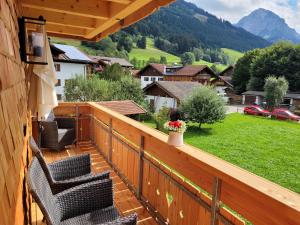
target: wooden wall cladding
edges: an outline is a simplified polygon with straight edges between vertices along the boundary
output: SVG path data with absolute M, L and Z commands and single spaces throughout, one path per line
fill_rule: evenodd
M 18 26 L 17 19 L 19 14 L 17 0 L 0 0 L 0 200 L 0 224 L 3 225 L 13 224 L 20 225 L 27 223 L 27 214 L 29 206 L 29 202 L 24 178 L 30 156 L 28 155 L 27 146 L 28 137 L 31 130 L 30 114 L 27 111 L 27 99 L 24 66 L 21 62 L 19 54 Z

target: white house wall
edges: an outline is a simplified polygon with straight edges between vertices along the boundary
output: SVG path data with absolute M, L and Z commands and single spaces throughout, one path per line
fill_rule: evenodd
M 141 87 L 142 89 L 148 85 L 156 81 L 161 81 L 163 80 L 163 76 L 141 76 Z M 148 79 L 148 81 L 144 80 L 147 79 Z
M 167 97 L 154 96 L 150 95 L 146 95 L 146 99 L 150 104 L 150 100 L 154 99 L 154 108 L 155 112 L 157 112 L 164 107 L 171 108 L 175 108 L 177 107 L 177 103 L 176 99 Z
M 75 75 L 83 75 L 85 78 L 86 74 L 86 64 L 67 63 L 57 62 L 54 63 L 56 64 L 60 64 L 60 71 L 56 71 L 57 75 L 57 79 L 60 79 L 60 86 L 56 86 L 56 92 L 57 94 L 62 96 L 63 99 L 64 97 L 64 92 L 65 80 L 71 79 L 75 77 Z

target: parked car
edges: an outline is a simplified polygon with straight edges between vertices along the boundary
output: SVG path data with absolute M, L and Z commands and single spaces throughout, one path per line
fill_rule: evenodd
M 261 116 L 266 116 L 266 117 L 271 115 L 271 113 L 267 110 L 264 109 L 259 106 L 255 105 L 250 106 L 246 107 L 244 109 L 244 114 L 254 115 Z
M 281 108 L 276 108 L 278 109 L 274 109 L 271 115 L 274 118 L 281 120 L 285 120 L 300 121 L 300 116 L 298 116 L 287 109 Z

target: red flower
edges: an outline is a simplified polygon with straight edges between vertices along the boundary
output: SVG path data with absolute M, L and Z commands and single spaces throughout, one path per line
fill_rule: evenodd
M 174 123 L 174 127 L 180 128 L 181 126 L 181 125 L 180 121 L 175 121 Z

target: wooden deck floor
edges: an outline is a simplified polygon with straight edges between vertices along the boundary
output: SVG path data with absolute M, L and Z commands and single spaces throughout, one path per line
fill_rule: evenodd
M 84 153 L 89 153 L 91 154 L 93 170 L 95 173 L 109 170 L 111 171 L 110 175 L 113 181 L 114 191 L 114 198 L 115 204 L 121 215 L 127 215 L 136 212 L 138 215 L 138 225 L 156 225 L 157 223 L 143 206 L 137 199 L 135 196 L 128 188 L 118 175 L 111 169 L 109 165 L 92 144 L 88 142 L 83 142 L 78 144 L 77 149 L 75 146 L 70 148 L 67 150 L 58 153 L 45 150 L 42 151 L 48 163 L 70 156 L 83 154 Z M 32 213 L 31 211 L 33 225 L 45 225 L 42 221 L 43 216 L 37 205 L 34 203 L 32 206 Z

